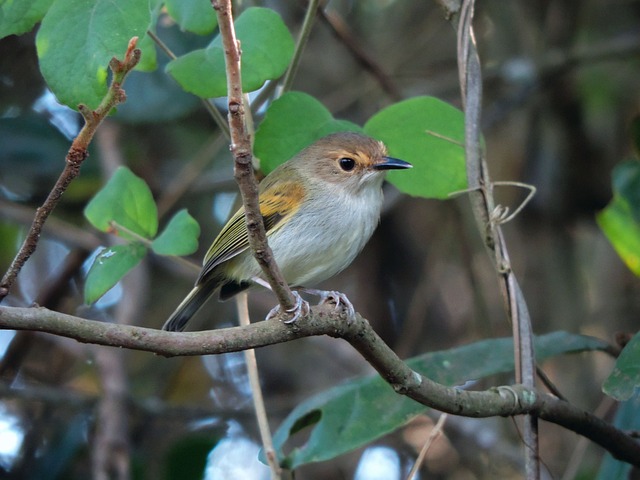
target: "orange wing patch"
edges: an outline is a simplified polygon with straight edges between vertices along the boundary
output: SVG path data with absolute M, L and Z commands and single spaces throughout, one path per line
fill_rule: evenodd
M 259 196 L 260 210 L 265 226 L 267 237 L 284 224 L 284 220 L 295 214 L 299 209 L 305 197 L 305 190 L 302 185 L 292 182 L 289 182 L 267 187 Z M 236 256 L 249 248 L 249 244 L 244 215 L 244 209 L 240 208 L 230 219 L 216 238 L 205 256 L 203 263 L 203 268 L 196 283 L 204 282 L 217 266 Z
M 290 182 L 278 184 L 268 188 L 260 194 L 260 209 L 265 225 L 268 234 L 284 219 L 296 213 L 299 209 L 305 197 L 305 190 L 303 186 L 298 183 Z

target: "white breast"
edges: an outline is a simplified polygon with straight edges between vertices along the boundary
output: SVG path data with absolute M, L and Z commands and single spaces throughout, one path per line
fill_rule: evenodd
M 360 195 L 347 197 L 340 191 L 327 200 L 325 195 L 322 209 L 312 206 L 308 208 L 303 207 L 290 221 L 292 226 L 282 227 L 269 238 L 270 246 L 287 282 L 294 286 L 311 286 L 331 277 L 347 267 L 364 247 L 378 224 L 382 201 L 382 192 L 380 188 L 366 188 Z M 327 216 L 326 211 L 335 212 Z

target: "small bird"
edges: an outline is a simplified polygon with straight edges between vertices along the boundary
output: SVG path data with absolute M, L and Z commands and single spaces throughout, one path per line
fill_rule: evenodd
M 344 294 L 301 288 L 329 278 L 346 268 L 363 248 L 378 224 L 383 200 L 382 185 L 387 170 L 411 168 L 410 163 L 387 156 L 387 149 L 382 142 L 358 133 L 342 132 L 323 137 L 275 169 L 259 183 L 259 203 L 269 244 L 273 252 L 274 258 L 288 284 L 294 288 L 321 296 L 323 301 L 332 300 L 337 306 L 343 303 L 352 317 L 355 312 Z M 226 300 L 255 284 L 268 286 L 261 269 L 250 250 L 243 208 L 240 208 L 225 225 L 205 255 L 201 272 L 192 290 L 164 324 L 163 330 L 182 331 L 190 319 L 219 288 L 219 300 Z M 297 303 L 290 321 L 294 321 L 310 306 L 294 291 Z M 279 305 L 268 314 L 267 319 L 279 312 Z

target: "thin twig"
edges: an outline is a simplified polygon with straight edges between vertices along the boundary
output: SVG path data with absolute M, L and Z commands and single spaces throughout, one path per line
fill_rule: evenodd
M 285 92 L 290 90 L 305 47 L 309 38 L 318 9 L 320 0 L 309 0 L 305 16 L 297 42 L 295 47 L 294 54 L 283 80 L 282 91 Z
M 535 357 L 531 324 L 528 309 L 518 282 L 512 270 L 506 243 L 500 224 L 503 217 L 496 217 L 497 210 L 493 196 L 493 189 L 482 147 L 480 125 L 482 100 L 482 80 L 480 64 L 473 31 L 474 0 L 463 0 L 458 26 L 458 60 L 462 100 L 465 110 L 465 134 L 467 177 L 473 211 L 483 239 L 498 274 L 508 316 L 511 322 L 513 331 L 516 381 L 534 389 L 535 381 Z M 525 415 L 523 432 L 526 479 L 537 480 L 540 476 L 538 433 L 538 424 L 535 415 Z
M 244 327 L 235 327 L 197 332 L 167 332 L 155 329 L 88 320 L 42 308 L 21 308 L 0 306 L 0 328 L 45 332 L 74 339 L 81 342 L 147 351 L 165 356 L 206 355 L 234 352 L 287 342 L 304 337 L 326 335 L 348 341 L 395 391 L 431 408 L 455 415 L 479 418 L 533 414 L 544 420 L 557 424 L 588 438 L 608 451 L 617 459 L 640 467 L 640 444 L 632 436 L 595 416 L 551 395 L 519 385 L 503 386 L 483 391 L 469 391 L 441 385 L 411 369 L 381 339 L 366 320 L 357 314 L 350 323 L 330 305 L 313 306 L 304 320 L 290 325 L 275 319 L 254 323 Z
M 193 157 L 190 161 L 185 164 L 182 168 L 164 188 L 160 196 L 157 201 L 159 218 L 163 216 L 175 205 L 176 201 L 186 193 L 194 182 L 202 175 L 202 173 L 209 165 L 216 152 L 220 151 L 227 142 L 223 136 L 216 133 L 214 138 L 207 141 Z
M 429 435 L 408 475 L 407 476 L 407 480 L 413 480 L 418 471 L 425 459 L 428 451 L 438 437 L 442 434 L 442 430 L 445 422 L 448 417 L 448 414 L 444 413 L 440 415 L 440 416 L 437 422 L 430 432 Z
M 274 446 L 270 429 L 259 377 L 258 367 L 254 348 L 243 351 L 252 393 L 252 398 L 257 419 L 259 429 L 267 462 L 271 470 L 272 479 L 277 479 L 281 478 L 281 471 Z M 246 326 L 250 324 L 250 319 L 248 307 L 248 296 L 246 292 L 242 292 L 236 296 L 236 304 L 239 317 L 239 322 L 240 326 Z
M 348 49 L 357 62 L 376 79 L 383 91 L 387 93 L 391 99 L 398 101 L 403 99 L 401 92 L 389 76 L 376 61 L 366 50 L 355 36 L 347 24 L 336 12 L 320 9 L 319 12 L 320 17 L 332 30 L 335 35 Z
M 208 112 L 218 127 L 228 140 L 230 137 L 229 128 L 223 116 L 217 108 L 206 98 L 200 98 L 201 103 Z M 175 60 L 177 57 L 173 52 L 155 33 L 149 30 L 146 33 L 156 44 L 171 60 Z
M 257 182 L 254 175 L 252 161 L 251 139 L 247 132 L 245 121 L 245 109 L 242 90 L 240 60 L 241 54 L 234 27 L 230 0 L 215 1 L 211 2 L 217 14 L 219 28 L 225 54 L 225 62 L 227 75 L 228 109 L 228 116 L 231 135 L 231 150 L 234 156 L 234 174 L 242 196 L 250 247 L 255 257 L 278 300 L 282 308 L 289 311 L 294 309 L 295 303 L 293 295 L 279 269 L 275 263 L 272 252 L 267 242 L 265 229 L 259 207 Z
M 141 54 L 140 50 L 136 48 L 138 37 L 133 37 L 130 41 L 122 63 L 115 57 L 110 61 L 109 65 L 113 73 L 113 79 L 105 96 L 96 110 L 91 111 L 83 104 L 78 105 L 78 109 L 84 118 L 85 124 L 73 142 L 66 157 L 66 164 L 56 183 L 41 207 L 37 211 L 29 232 L 15 258 L 0 283 L 0 303 L 7 296 L 18 274 L 26 262 L 36 249 L 44 225 L 49 216 L 55 208 L 71 182 L 79 175 L 81 165 L 88 156 L 88 147 L 97 129 L 105 118 L 115 106 L 126 101 L 126 94 L 121 87 L 128 73 L 138 64 Z

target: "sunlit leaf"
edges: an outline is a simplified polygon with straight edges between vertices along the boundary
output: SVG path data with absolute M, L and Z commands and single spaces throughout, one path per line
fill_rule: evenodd
M 301 150 L 323 136 L 340 131 L 363 131 L 359 126 L 347 121 L 334 119 L 331 113 L 316 98 L 301 92 L 288 92 L 272 103 L 267 111 L 265 116 L 256 133 L 254 147 L 255 154 L 260 160 L 260 169 L 267 174 L 280 164 L 288 160 Z
M 146 183 L 125 167 L 119 167 L 107 183 L 93 198 L 86 207 L 84 213 L 86 218 L 99 230 L 112 231 L 112 222 L 146 238 L 151 239 L 156 235 L 158 226 L 157 209 L 150 190 Z M 115 232 L 129 239 L 127 233 L 123 231 Z
M 184 209 L 176 213 L 169 222 L 165 228 L 152 243 L 151 247 L 154 252 L 161 255 L 174 255 L 179 256 L 186 255 L 196 252 L 198 245 L 198 239 L 200 232 L 200 228 L 198 222 Z
M 603 392 L 619 401 L 625 401 L 630 399 L 634 392 L 640 385 L 640 332 L 636 334 L 623 349 L 616 361 L 613 371 L 603 384 Z
M 366 133 L 382 141 L 388 146 L 390 155 L 412 163 L 414 168 L 409 172 L 389 172 L 388 180 L 405 193 L 423 197 L 445 199 L 450 193 L 465 189 L 467 184 L 466 178 L 464 148 L 464 116 L 461 111 L 442 101 L 432 97 L 416 97 L 392 105 L 380 111 L 367 121 L 364 127 Z
M 141 244 L 137 242 L 132 242 L 125 245 L 118 245 L 106 248 L 97 255 L 89 271 L 85 282 L 84 297 L 87 304 L 94 303 L 115 285 L 133 268 L 143 259 L 146 254 L 146 248 Z
M 279 78 L 285 71 L 293 54 L 294 43 L 290 33 L 277 13 L 271 9 L 256 7 L 252 7 L 243 12 L 235 22 L 236 34 L 241 43 L 242 49 L 241 65 L 242 87 L 245 92 L 259 89 L 267 80 Z M 170 62 L 167 66 L 167 72 L 176 79 L 185 90 L 203 98 L 220 97 L 227 95 L 227 86 L 224 55 L 221 39 L 218 35 L 206 49 L 192 51 Z
M 369 443 L 380 437 L 397 429 L 428 408 L 397 393 L 378 375 L 355 380 L 331 389 L 313 397 L 298 405 L 284 421 L 275 434 L 273 440 L 281 461 L 291 469 L 307 463 L 327 460 Z M 512 338 L 487 340 L 445 351 L 431 353 L 414 358 L 407 362 L 413 369 L 440 383 L 451 386 L 497 374 L 512 371 L 514 367 Z M 607 349 L 607 344 L 595 338 L 561 332 L 556 332 L 536 338 L 536 354 L 539 361 L 561 354 L 602 349 Z M 290 436 L 305 425 L 311 425 L 311 431 L 308 439 L 302 447 L 295 448 L 286 455 L 282 451 Z
M 111 58 L 115 56 L 122 59 L 130 39 L 135 36 L 142 38 L 151 24 L 151 13 L 148 0 L 56 0 L 43 19 L 36 38 L 36 44 L 41 71 L 47 83 L 60 102 L 76 109 L 81 102 L 92 108 L 96 108 L 107 90 L 108 65 Z
M 596 219 L 600 227 L 618 254 L 630 270 L 639 277 L 640 274 L 640 162 L 633 160 L 621 164 L 614 169 L 613 176 L 614 197 L 607 207 L 596 215 Z

